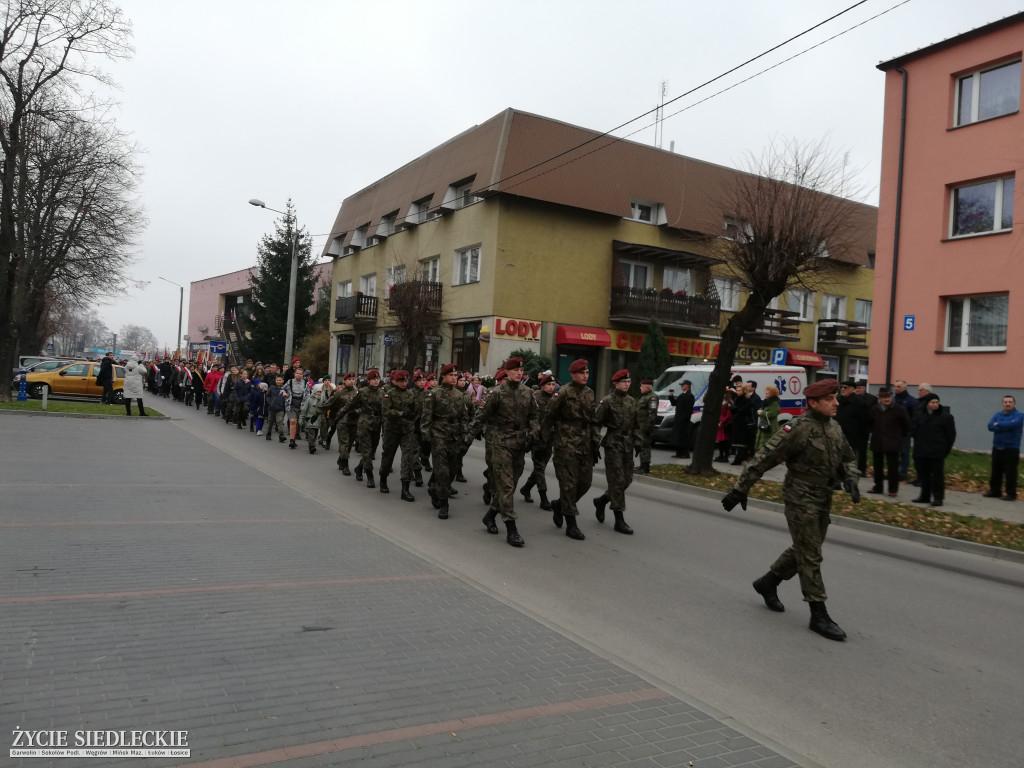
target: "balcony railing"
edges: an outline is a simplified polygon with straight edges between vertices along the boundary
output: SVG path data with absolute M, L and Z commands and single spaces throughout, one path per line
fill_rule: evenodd
M 377 297 L 361 294 L 356 294 L 352 296 L 337 299 L 335 310 L 335 321 L 339 323 L 353 323 L 368 320 L 375 320 L 377 316 L 377 309 L 378 301 Z
M 793 311 L 786 311 L 774 309 L 766 309 L 759 325 L 755 328 L 745 333 L 744 338 L 779 341 L 791 341 L 798 340 L 800 335 L 800 313 Z
M 653 318 L 670 325 L 695 327 L 717 327 L 720 319 L 720 300 L 716 298 L 704 298 L 648 289 L 613 286 L 611 290 L 611 298 L 609 314 L 611 319 L 631 319 L 648 320 Z
M 442 283 L 414 280 L 409 282 L 397 283 L 392 286 L 389 293 L 389 302 L 400 302 L 404 304 L 415 301 L 418 309 L 425 312 L 440 313 L 442 306 Z
M 846 349 L 864 348 L 868 346 L 866 338 L 867 327 L 866 323 L 837 319 L 828 319 L 818 321 L 817 337 L 818 347 L 823 348 Z

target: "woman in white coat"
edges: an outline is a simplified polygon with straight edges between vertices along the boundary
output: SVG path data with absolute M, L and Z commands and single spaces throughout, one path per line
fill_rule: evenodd
M 123 388 L 123 397 L 127 415 L 131 417 L 131 400 L 136 399 L 140 417 L 148 416 L 143 407 L 143 397 L 148 373 L 144 364 L 140 362 L 133 356 L 126 365 L 126 373 Z

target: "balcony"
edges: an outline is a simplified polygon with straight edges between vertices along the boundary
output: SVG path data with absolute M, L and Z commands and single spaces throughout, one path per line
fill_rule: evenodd
M 717 297 L 711 298 L 704 298 L 648 289 L 612 286 L 609 319 L 622 322 L 647 322 L 652 318 L 667 326 L 700 330 L 712 327 L 717 328 L 720 317 L 720 301 Z
M 430 282 L 417 280 L 407 282 L 397 283 L 390 287 L 388 302 L 390 307 L 400 303 L 404 306 L 414 306 L 419 311 L 440 314 L 442 307 L 442 284 L 438 282 Z
M 800 316 L 798 312 L 773 309 L 766 309 L 759 325 L 755 328 L 745 333 L 743 338 L 753 340 L 786 342 L 799 340 L 800 334 Z
M 818 321 L 817 338 L 818 348 L 845 349 L 853 349 L 864 348 L 868 347 L 866 337 L 867 327 L 865 323 L 836 319 L 828 319 Z
M 377 307 L 378 301 L 377 297 L 361 294 L 356 294 L 352 296 L 337 299 L 335 309 L 335 321 L 339 323 L 347 323 L 352 324 L 369 321 L 375 321 L 377 316 Z

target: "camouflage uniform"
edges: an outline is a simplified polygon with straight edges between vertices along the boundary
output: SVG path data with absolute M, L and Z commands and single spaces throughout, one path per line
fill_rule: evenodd
M 342 386 L 337 388 L 328 400 L 321 406 L 322 411 L 329 412 L 332 426 L 338 433 L 338 467 L 346 466 L 350 455 L 352 446 L 356 443 L 359 413 L 355 410 L 349 411 L 343 419 L 340 415 L 341 409 L 350 404 L 358 391 L 355 386 Z
M 514 507 L 514 493 L 525 466 L 525 455 L 529 442 L 535 441 L 538 436 L 537 405 L 531 390 L 522 383 L 507 379 L 491 391 L 474 417 L 472 432 L 477 436 L 486 424 L 488 431 L 488 445 L 490 452 L 490 481 L 493 486 L 493 498 L 491 504 L 501 513 L 503 521 L 515 521 L 517 516 Z
M 595 399 L 593 391 L 587 386 L 571 382 L 554 394 L 548 406 L 541 432 L 541 440 L 552 445 L 554 466 L 560 494 L 556 509 L 560 515 L 578 516 L 577 502 L 589 491 L 592 483 L 593 469 L 600 442 L 600 430 L 594 421 Z
M 859 476 L 855 454 L 836 421 L 815 411 L 808 411 L 781 428 L 751 460 L 733 487 L 745 494 L 768 469 L 785 462 L 788 470 L 783 486 L 785 513 L 793 544 L 782 553 L 770 567 L 770 572 L 784 581 L 798 574 L 805 601 L 813 603 L 824 602 L 827 598 L 820 570 L 823 543 L 830 521 L 829 511 L 834 487 L 847 479 L 856 480 Z
M 317 440 L 323 420 L 321 410 L 323 399 L 322 391 L 311 394 L 304 399 L 300 413 L 300 420 L 298 434 L 305 432 L 310 453 L 315 453 Z
M 638 404 L 628 393 L 616 389 L 598 404 L 595 421 L 599 428 L 603 426 L 606 430 L 601 445 L 604 449 L 604 457 L 608 492 L 601 498 L 610 500 L 612 511 L 618 513 L 625 511 L 625 492 L 633 481 L 633 456 L 634 448 L 641 440 L 638 418 Z M 599 513 L 599 520 L 604 516 Z
M 381 488 L 386 488 L 386 478 L 392 471 L 393 462 L 396 451 L 401 447 L 401 462 L 400 479 L 405 484 L 411 482 L 418 457 L 418 445 L 415 433 L 415 423 L 419 413 L 419 398 L 414 390 L 391 386 L 382 398 L 383 436 L 382 456 L 380 468 Z
M 535 487 L 543 499 L 547 493 L 546 476 L 546 468 L 551 459 L 553 451 L 551 441 L 546 441 L 539 437 L 531 452 L 532 470 L 523 491 L 528 500 L 529 489 Z M 543 423 L 549 405 L 554 397 L 554 393 L 549 393 L 541 389 L 534 395 L 538 408 L 538 422 Z M 546 507 L 542 503 L 542 509 Z
M 357 437 L 357 444 L 361 457 L 357 478 L 361 479 L 361 471 L 372 472 L 375 455 L 380 438 L 382 419 L 382 404 L 383 396 L 381 390 L 368 385 L 359 389 L 348 404 L 342 407 L 339 413 L 339 418 L 344 418 L 353 411 L 358 412 Z
M 640 473 L 649 472 L 652 454 L 652 448 L 658 410 L 659 397 L 653 390 L 640 396 L 637 402 L 637 416 L 641 441 L 640 454 Z
M 431 489 L 431 495 L 439 502 L 437 507 L 446 506 L 452 490 L 452 481 L 456 473 L 459 458 L 469 440 L 469 408 L 465 395 L 455 387 L 443 383 L 438 387 L 430 389 L 423 400 L 421 427 L 423 437 L 430 441 L 433 464 L 433 472 L 428 484 Z

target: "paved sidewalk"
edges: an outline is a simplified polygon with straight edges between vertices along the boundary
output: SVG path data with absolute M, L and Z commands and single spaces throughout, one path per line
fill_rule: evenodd
M 0 518 L 0 730 L 186 730 L 191 759 L 158 761 L 159 765 L 231 766 L 280 764 L 292 767 L 363 764 L 370 766 L 667 766 L 784 768 L 798 764 L 762 743 L 366 529 L 166 421 L 57 419 L 27 416 L 0 421 L 0 490 L 4 503 Z M 9 743 L 0 762 L 14 766 L 82 765 L 82 759 L 8 759 Z M 151 765 L 149 759 L 92 760 L 92 764 Z

